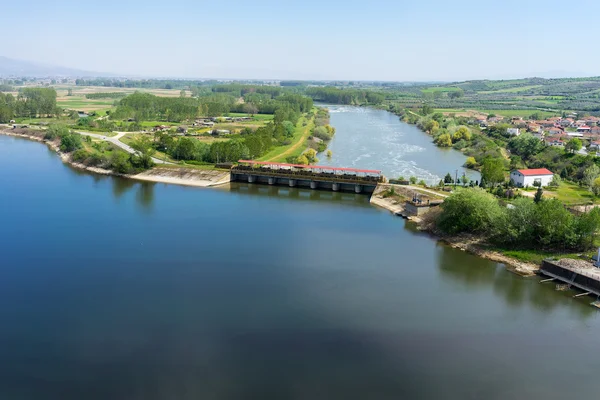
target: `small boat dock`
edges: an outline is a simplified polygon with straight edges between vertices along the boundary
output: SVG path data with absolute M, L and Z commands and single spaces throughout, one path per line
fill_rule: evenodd
M 589 295 L 600 299 L 600 268 L 596 266 L 590 261 L 575 259 L 547 260 L 543 261 L 540 273 L 550 278 L 541 282 L 553 281 L 555 280 L 561 282 L 561 287 L 569 288 L 573 287 L 577 288 L 583 292 L 573 296 L 578 297 Z

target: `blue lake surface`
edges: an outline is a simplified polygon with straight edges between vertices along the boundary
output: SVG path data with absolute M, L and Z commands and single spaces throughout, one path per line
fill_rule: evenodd
M 597 379 L 600 321 L 588 298 L 572 299 L 572 292 L 555 292 L 553 285 L 519 277 L 496 264 L 439 244 L 393 215 L 369 205 L 367 196 L 235 184 L 218 190 L 139 182 L 79 172 L 67 166 L 42 144 L 0 135 L 0 399 L 484 399 L 533 399 L 596 398 L 600 384 Z

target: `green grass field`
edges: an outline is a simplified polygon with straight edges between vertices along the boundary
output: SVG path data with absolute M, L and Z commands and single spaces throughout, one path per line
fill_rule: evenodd
M 314 126 L 314 113 L 310 115 L 307 126 L 303 126 L 303 122 L 307 120 L 305 116 L 299 119 L 290 145 L 284 146 L 278 146 L 274 148 L 266 154 L 258 159 L 260 161 L 285 162 L 287 157 L 296 157 L 300 155 L 305 151 L 307 147 L 305 143 L 310 133 Z
M 569 182 L 564 182 L 564 180 L 555 192 L 557 198 L 561 201 L 566 204 L 596 203 L 600 201 L 600 199 L 596 198 L 588 189 Z
M 560 116 L 560 113 L 550 112 L 546 111 L 530 110 L 521 110 L 517 109 L 515 110 L 479 110 L 480 112 L 490 114 L 495 114 L 499 116 L 510 117 L 528 117 L 534 113 L 540 113 L 544 119 L 545 118 L 555 116 Z
M 477 93 L 483 94 L 504 93 L 516 93 L 530 90 L 531 89 L 537 88 L 543 86 L 541 85 L 528 85 L 530 86 L 525 86 L 517 87 L 502 89 L 487 91 L 481 91 Z
M 422 89 L 421 92 L 423 93 L 448 92 L 460 91 L 463 90 L 457 87 L 430 87 L 432 88 Z

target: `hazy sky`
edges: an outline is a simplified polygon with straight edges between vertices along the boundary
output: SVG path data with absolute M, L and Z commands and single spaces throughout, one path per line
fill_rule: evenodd
M 314 1 L 258 0 L 238 1 L 134 0 L 78 1 L 18 0 L 3 4 L 4 34 L 0 54 L 9 57 L 94 71 L 143 76 L 239 78 L 384 80 L 455 80 L 536 76 L 600 75 L 599 33 L 594 22 L 600 14 L 600 0 L 476 0 Z

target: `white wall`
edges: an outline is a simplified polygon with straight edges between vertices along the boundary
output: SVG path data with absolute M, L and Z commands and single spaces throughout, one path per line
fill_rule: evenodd
M 513 171 L 510 175 L 510 179 L 514 181 L 515 185 L 519 187 L 533 187 L 536 180 L 540 180 L 542 186 L 548 186 L 551 181 L 552 181 L 553 175 L 541 175 L 525 176 L 521 174 L 521 173 L 517 171 Z

